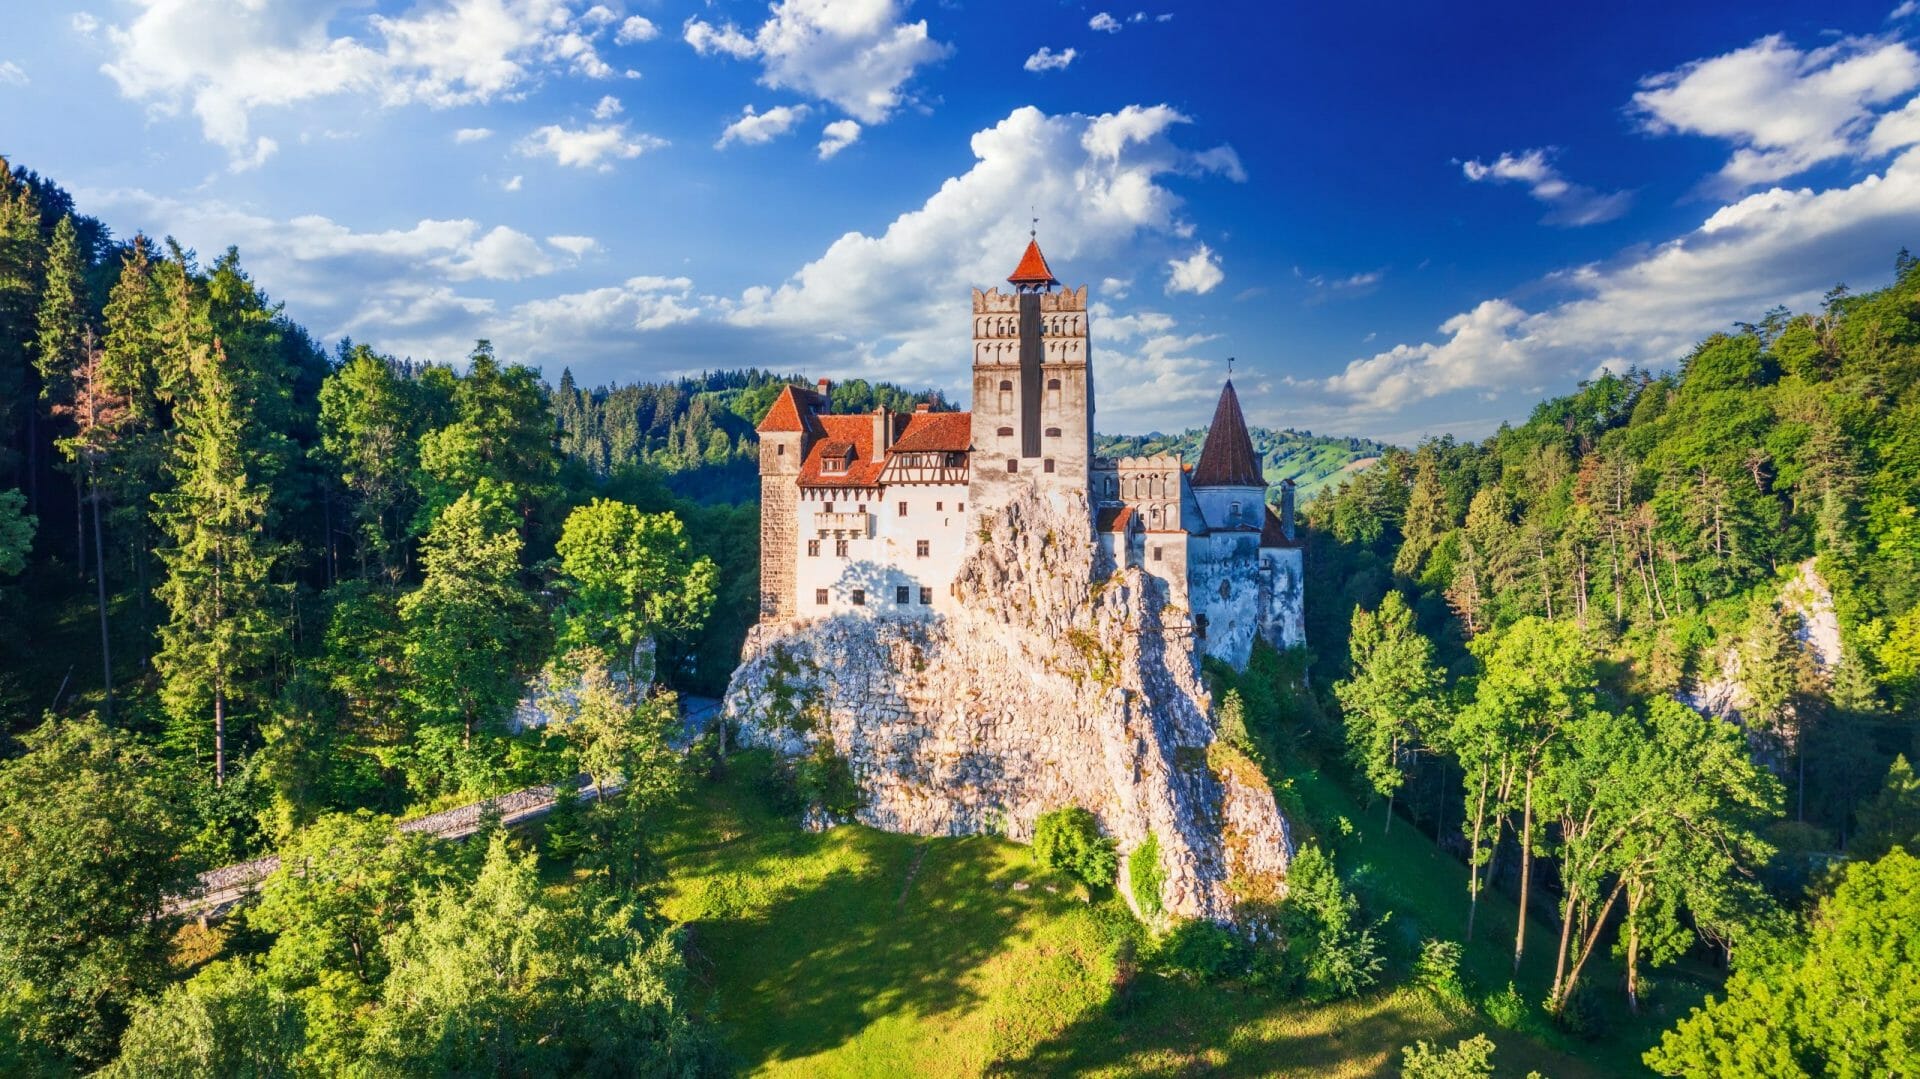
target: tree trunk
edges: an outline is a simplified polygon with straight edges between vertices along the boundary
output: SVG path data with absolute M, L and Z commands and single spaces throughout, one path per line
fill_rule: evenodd
M 1639 1014 L 1638 960 L 1640 940 L 1638 914 L 1644 895 L 1643 887 L 1637 886 L 1628 890 L 1628 934 L 1626 964 L 1626 989 L 1630 1012 L 1635 1015 Z
M 1514 952 L 1514 972 L 1518 973 L 1522 960 L 1528 913 L 1531 861 L 1531 833 L 1532 819 L 1531 792 L 1534 779 L 1534 767 L 1530 764 L 1526 772 L 1523 796 L 1523 825 L 1521 839 L 1521 875 L 1519 905 Z
M 105 703 L 103 710 L 106 721 L 111 722 L 114 702 L 107 593 L 104 577 L 105 556 L 100 508 L 100 494 L 97 477 L 93 476 L 91 464 L 89 470 L 95 555 L 95 569 Z
M 1554 1002 L 1556 1012 L 1572 993 L 1585 964 L 1591 956 L 1598 939 L 1604 929 L 1606 921 L 1624 886 L 1623 882 L 1617 884 L 1595 919 L 1565 984 Z
M 1578 885 L 1569 885 L 1563 899 L 1562 920 L 1557 953 L 1554 977 L 1550 994 L 1550 999 L 1557 1002 L 1560 998 L 1561 989 L 1564 979 L 1571 937 L 1571 929 L 1578 892 Z
M 1481 887 L 1479 854 L 1485 815 L 1486 801 L 1491 778 L 1490 768 L 1483 768 L 1482 781 L 1476 804 L 1472 838 L 1469 857 L 1469 881 L 1470 903 L 1465 938 L 1470 944 L 1473 936 L 1478 897 Z
M 216 772 L 216 787 L 223 786 L 225 757 L 224 750 L 225 722 L 225 700 L 223 691 L 216 690 L 214 697 L 214 717 Z

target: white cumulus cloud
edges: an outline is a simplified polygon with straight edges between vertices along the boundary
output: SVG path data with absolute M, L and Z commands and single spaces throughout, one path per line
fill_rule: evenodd
M 473 127 L 471 128 L 460 128 L 454 133 L 454 138 L 457 143 L 467 143 L 481 141 L 489 138 L 494 134 L 491 129 L 484 127 Z
M 763 67 L 759 82 L 771 88 L 792 90 L 833 104 L 867 125 L 883 122 L 907 100 L 905 86 L 919 68 L 948 55 L 948 47 L 930 38 L 926 21 L 904 22 L 904 4 L 891 0 L 781 0 L 770 7 L 770 18 L 749 35 L 730 22 L 717 26 L 693 17 L 683 25 L 683 38 L 701 55 L 720 53 L 739 59 L 757 58 Z
M 817 147 L 818 156 L 822 161 L 831 158 L 859 139 L 863 129 L 858 122 L 848 119 L 841 119 L 829 123 L 823 128 L 822 137 Z
M 592 112 L 595 118 L 601 120 L 609 120 L 623 111 L 623 105 L 617 98 L 611 95 L 604 95 L 596 104 Z
M 659 32 L 655 24 L 647 18 L 638 15 L 625 18 L 614 38 L 616 44 L 624 45 L 654 40 L 658 36 Z
M 1579 226 L 1601 223 L 1618 218 L 1629 208 L 1633 194 L 1625 191 L 1606 193 L 1567 180 L 1549 160 L 1549 150 L 1531 149 L 1520 154 L 1504 153 L 1492 162 L 1469 160 L 1462 164 L 1462 172 L 1468 180 L 1495 184 L 1513 182 L 1525 185 L 1531 197 L 1551 207 L 1543 221 L 1549 224 Z
M 260 3 L 249 0 L 136 0 L 130 19 L 104 28 L 112 55 L 102 68 L 126 99 L 143 102 L 159 116 L 190 112 L 199 122 L 203 136 L 239 160 L 260 158 L 263 144 L 251 129 L 257 114 L 335 95 L 361 95 L 389 107 L 419 102 L 435 109 L 515 97 L 544 75 L 563 72 L 601 79 L 616 74 L 599 55 L 596 46 L 609 27 L 605 8 L 597 6 L 577 15 L 570 0 L 421 0 L 397 14 L 364 13 L 356 0 L 305 0 L 299 3 Z
M 566 252 L 577 259 L 599 248 L 599 242 L 592 237 L 576 235 L 556 235 L 545 238 L 548 244 Z
M 1043 46 L 1026 59 L 1023 65 L 1024 70 L 1037 73 L 1053 70 L 1063 70 L 1073 62 L 1077 54 L 1074 48 L 1068 47 L 1056 53 L 1048 46 Z
M 648 151 L 669 145 L 665 140 L 643 133 L 629 133 L 626 123 L 589 124 L 585 128 L 571 129 L 556 124 L 541 126 L 517 145 L 520 155 L 531 157 L 550 157 L 561 166 L 611 171 L 613 159 L 633 159 Z
M 1202 294 L 1208 293 L 1225 279 L 1218 257 L 1206 244 L 1202 243 L 1185 259 L 1173 259 L 1168 262 L 1169 274 L 1164 290 L 1170 295 L 1183 293 Z
M 1119 33 L 1123 28 L 1123 24 L 1110 13 L 1103 11 L 1098 13 L 1089 20 L 1089 27 L 1096 31 L 1111 33 Z
M 804 105 L 776 107 L 757 113 L 752 105 L 747 105 L 739 118 L 725 128 L 715 147 L 723 148 L 734 141 L 751 145 L 763 144 L 788 133 L 809 114 L 810 109 Z
M 1904 42 L 1873 38 L 1845 38 L 1812 50 L 1801 50 L 1779 35 L 1771 35 L 1743 48 L 1648 77 L 1633 98 L 1633 107 L 1649 132 L 1700 134 L 1729 141 L 1736 150 L 1718 174 L 1716 188 L 1731 193 L 1791 177 L 1823 162 L 1867 154 L 1876 109 L 1920 87 L 1920 57 Z

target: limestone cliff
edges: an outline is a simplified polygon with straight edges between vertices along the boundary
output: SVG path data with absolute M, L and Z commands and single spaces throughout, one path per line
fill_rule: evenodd
M 1096 553 L 1085 506 L 1027 495 L 1009 502 L 979 528 L 955 583 L 955 599 L 938 618 L 915 621 L 845 616 L 803 623 L 762 624 L 752 632 L 724 705 L 746 740 L 797 755 L 826 737 L 849 762 L 867 800 L 859 819 L 883 829 L 924 834 L 963 834 L 997 830 L 1026 839 L 1039 813 L 1070 804 L 1091 809 L 1126 851 L 1155 833 L 1165 876 L 1161 904 L 1175 916 L 1230 919 L 1238 897 L 1281 895 L 1292 842 L 1269 789 L 1257 773 L 1214 745 L 1208 699 L 1184 637 L 1163 627 L 1161 604 L 1151 578 L 1134 568 L 1094 582 Z

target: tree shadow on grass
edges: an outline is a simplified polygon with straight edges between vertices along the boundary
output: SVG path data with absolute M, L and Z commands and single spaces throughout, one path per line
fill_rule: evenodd
M 913 838 L 850 825 L 815 835 L 737 804 L 668 840 L 662 848 L 683 893 L 673 904 L 686 920 L 694 969 L 717 990 L 719 1018 L 731 1044 L 748 1069 L 825 1052 L 843 1045 L 881 1018 L 950 1012 L 982 1002 L 971 974 L 1017 940 L 1035 897 L 1014 891 L 1014 883 L 1041 876 L 1018 861 L 1009 861 L 991 839 Z

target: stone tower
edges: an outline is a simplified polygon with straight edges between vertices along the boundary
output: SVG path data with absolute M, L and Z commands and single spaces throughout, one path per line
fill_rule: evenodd
M 806 454 L 822 433 L 814 409 L 824 406 L 829 383 L 822 379 L 817 393 L 793 385 L 783 389 L 757 430 L 759 435 L 761 576 L 759 588 L 761 621 L 776 621 L 796 617 L 794 594 L 799 490 L 798 482 Z
M 1018 484 L 1049 491 L 1089 493 L 1092 447 L 1094 392 L 1090 364 L 1086 287 L 1061 290 L 1035 240 L 1031 240 L 1009 281 L 1015 291 L 1005 295 L 997 288 L 973 291 L 973 381 L 971 501 L 978 510 L 989 511 L 1006 502 Z
M 1191 476 L 1191 484 L 1209 532 L 1232 531 L 1261 532 L 1264 523 L 1266 482 L 1259 457 L 1255 450 L 1231 379 L 1224 384 L 1198 463 Z

